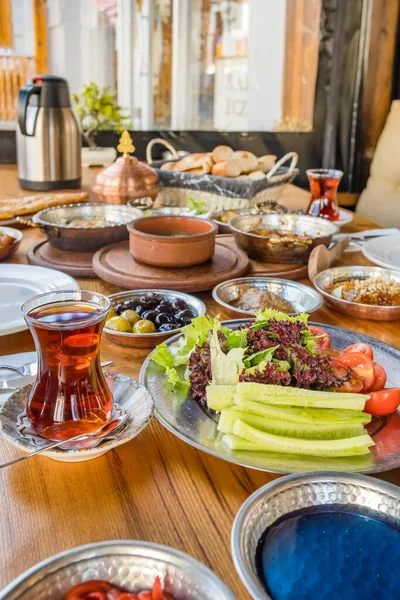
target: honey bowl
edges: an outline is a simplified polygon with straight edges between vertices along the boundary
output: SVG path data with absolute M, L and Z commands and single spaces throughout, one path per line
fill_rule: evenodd
M 130 251 L 135 260 L 148 265 L 160 267 L 187 267 L 201 264 L 212 258 L 215 250 L 215 241 L 217 230 L 217 225 L 211 221 L 194 217 L 171 216 L 142 217 L 128 225 Z

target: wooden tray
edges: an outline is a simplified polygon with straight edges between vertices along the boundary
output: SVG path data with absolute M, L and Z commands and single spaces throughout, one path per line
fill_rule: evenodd
M 27 258 L 30 264 L 55 269 L 63 272 L 78 278 L 98 278 L 93 270 L 92 265 L 93 253 L 73 252 L 64 251 L 57 249 L 50 245 L 48 241 L 40 241 L 29 248 L 27 252 Z
M 217 239 L 215 254 L 211 260 L 198 266 L 182 268 L 166 268 L 152 267 L 136 262 L 130 253 L 128 242 L 122 242 L 104 247 L 96 252 L 93 258 L 93 268 L 96 274 L 106 281 L 128 289 L 153 288 L 159 288 L 190 292 L 198 292 L 211 289 L 220 282 L 244 275 L 249 270 L 249 260 L 245 254 L 235 246 Z

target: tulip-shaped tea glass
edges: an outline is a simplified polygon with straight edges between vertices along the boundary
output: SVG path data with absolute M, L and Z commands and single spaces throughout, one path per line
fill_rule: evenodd
M 343 172 L 339 170 L 329 169 L 313 169 L 306 171 L 309 181 L 311 193 L 311 199 L 307 214 L 317 217 L 321 217 L 333 221 L 339 220 L 339 209 L 337 201 L 337 191 Z
M 27 416 L 39 435 L 50 440 L 66 440 L 76 435 L 92 433 L 101 428 L 110 419 L 112 408 L 112 395 L 107 385 L 101 368 L 99 349 L 102 329 L 110 306 L 109 299 L 98 293 L 87 291 L 57 291 L 36 296 L 25 303 L 22 307 L 24 317 L 33 336 L 38 356 L 38 373 L 27 404 Z

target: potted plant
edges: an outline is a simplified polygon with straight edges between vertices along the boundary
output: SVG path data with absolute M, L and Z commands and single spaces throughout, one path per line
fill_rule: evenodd
M 75 111 L 80 121 L 83 137 L 89 147 L 82 147 L 82 165 L 85 166 L 107 165 L 114 161 L 117 155 L 116 148 L 112 147 L 104 148 L 98 146 L 96 142 L 96 137 L 99 132 L 104 131 L 112 131 L 119 134 L 125 129 L 130 129 L 129 117 L 123 114 L 123 108 L 117 104 L 117 92 L 113 93 L 110 92 L 110 86 L 106 86 L 101 89 L 96 83 L 91 82 L 85 86 L 81 94 L 73 94 L 72 99 L 75 106 Z

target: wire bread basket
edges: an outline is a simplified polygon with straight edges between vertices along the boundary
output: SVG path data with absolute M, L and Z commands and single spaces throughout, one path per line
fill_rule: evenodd
M 263 179 L 256 180 L 219 177 L 210 174 L 198 175 L 186 172 L 159 170 L 164 161 L 153 162 L 152 149 L 155 144 L 163 144 L 171 153 L 175 161 L 179 158 L 176 149 L 168 142 L 160 138 L 152 139 L 147 148 L 147 162 L 157 169 L 163 188 L 156 199 L 164 206 L 187 206 L 188 196 L 199 202 L 204 202 L 207 210 L 214 212 L 228 210 L 249 209 L 261 202 L 278 200 L 286 185 L 294 179 L 298 172 L 296 168 L 298 160 L 298 154 L 294 152 L 289 152 L 276 163 Z M 289 161 L 289 166 L 283 166 Z

